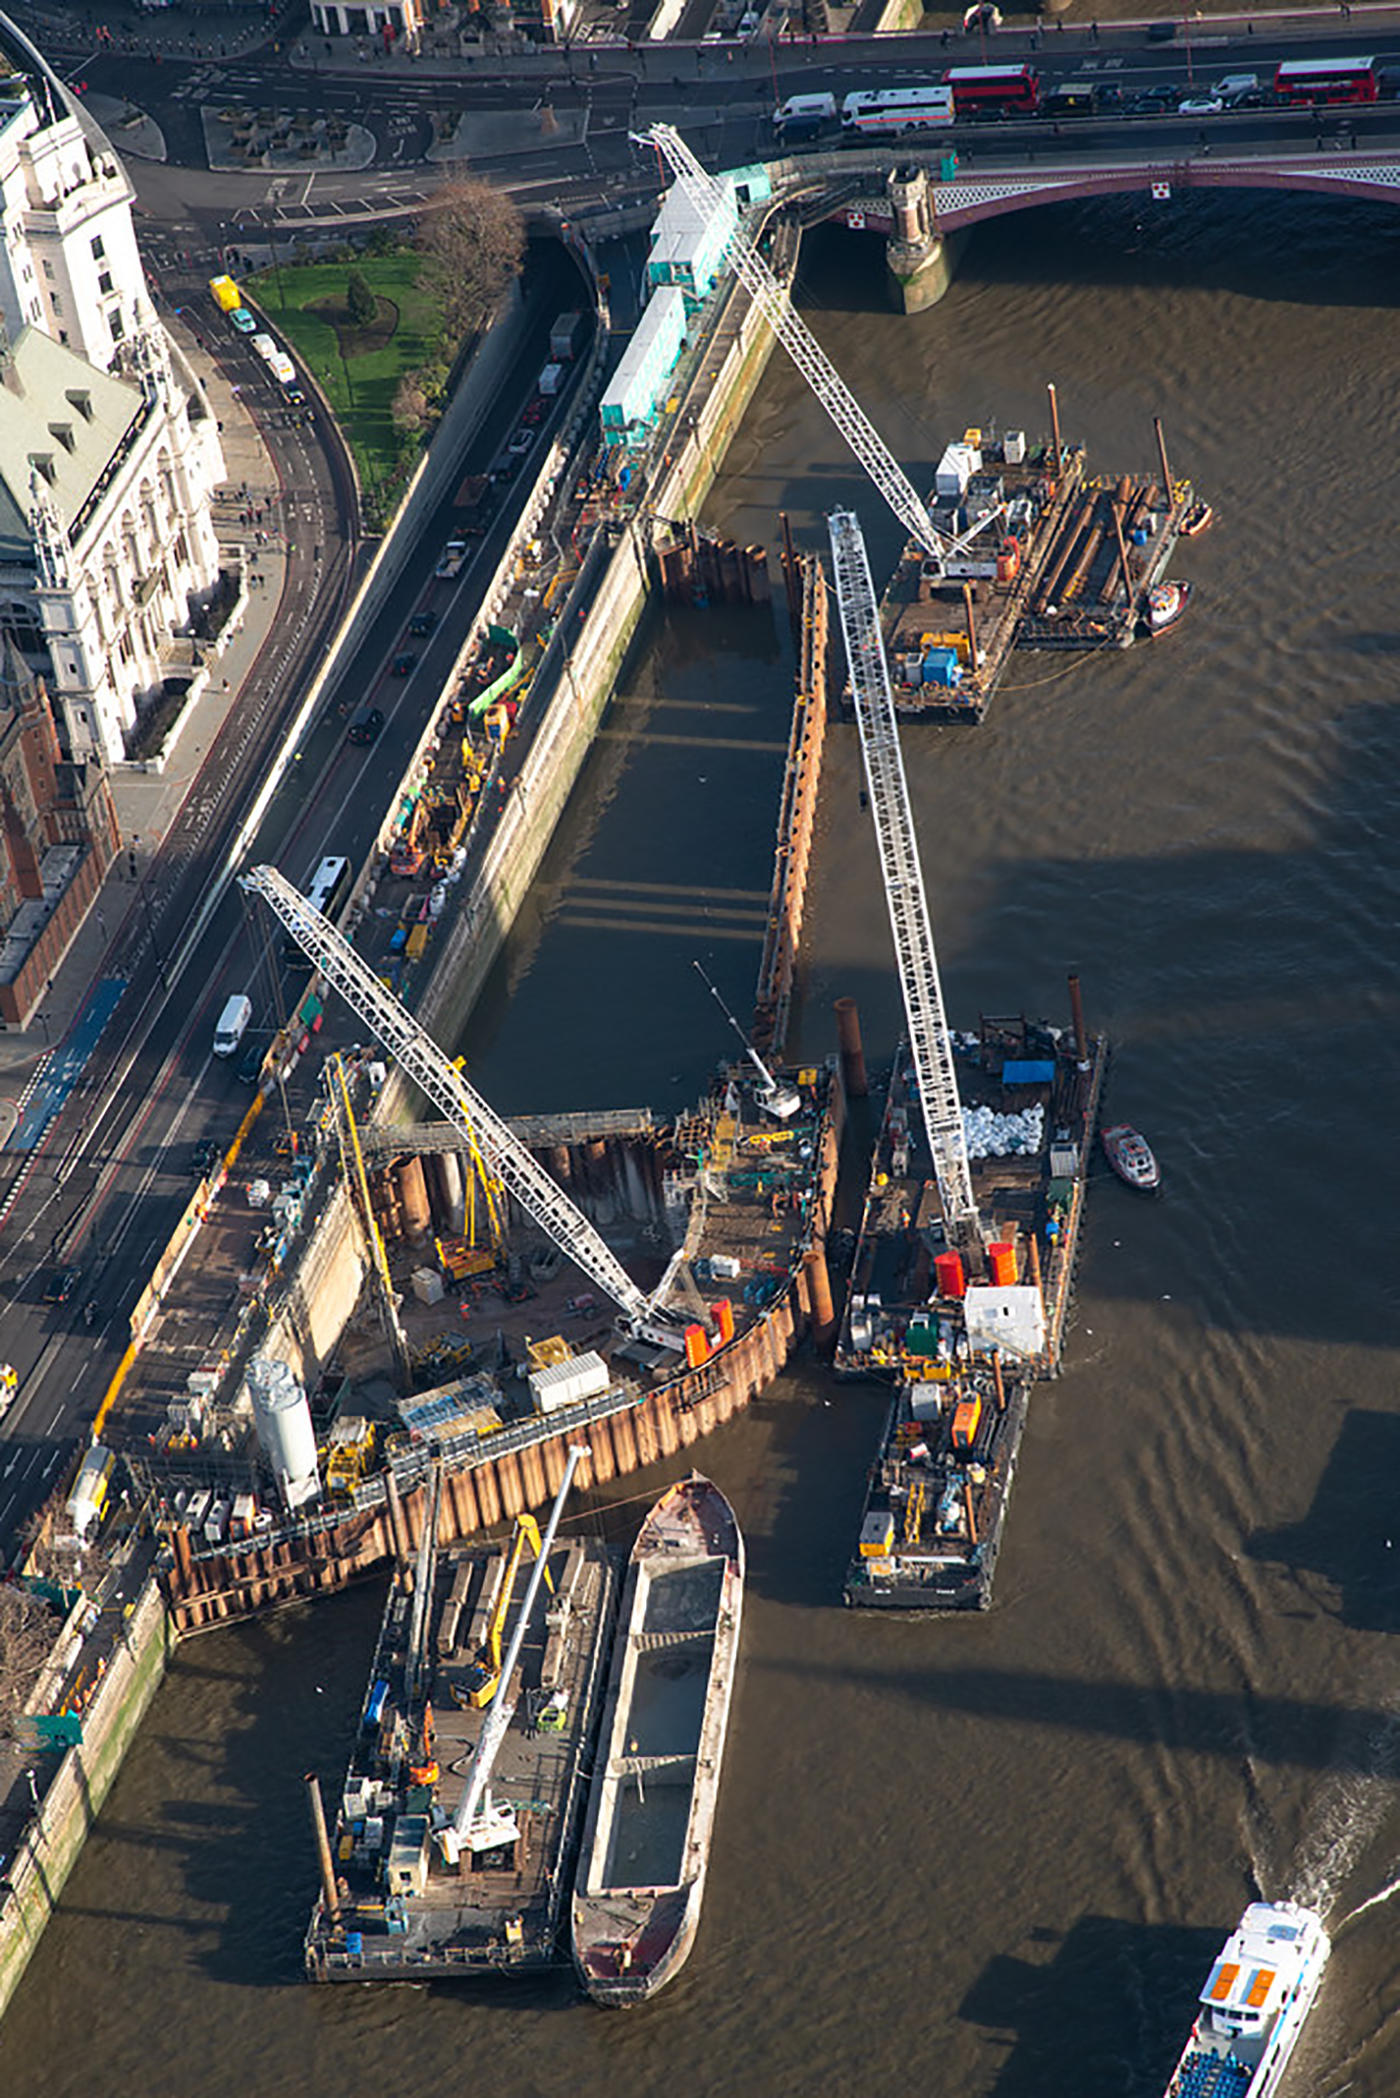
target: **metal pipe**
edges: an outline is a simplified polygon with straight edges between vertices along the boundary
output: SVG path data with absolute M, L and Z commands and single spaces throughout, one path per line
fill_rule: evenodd
M 970 582 L 963 581 L 963 596 L 969 643 L 969 668 L 975 675 L 978 665 L 978 654 L 972 590 Z
M 973 1503 L 971 1481 L 964 1477 L 964 1496 L 965 1510 L 968 1527 L 970 1545 L 975 1547 L 979 1542 Z
M 1069 975 L 1068 984 L 1072 1023 L 1075 1037 L 1077 1061 L 1081 1070 L 1088 1069 L 1090 1060 L 1079 975 L 1075 972 Z
M 992 1352 L 992 1365 L 998 1413 L 1004 1413 L 1006 1405 L 1006 1400 L 1003 1376 L 999 1351 Z
M 779 515 L 782 543 L 782 563 L 784 574 L 788 612 L 794 643 L 800 642 L 802 627 L 802 590 L 800 573 L 788 514 L 783 510 Z
M 1173 501 L 1173 487 L 1161 417 L 1155 415 L 1153 420 L 1164 483 L 1166 499 L 1169 509 Z
M 588 1446 L 570 1444 L 566 1466 L 501 1669 L 499 1681 L 479 1737 L 476 1754 L 452 1824 L 453 1833 L 460 1840 L 466 1838 L 489 1783 L 492 1769 L 513 1708 L 509 1695 L 511 1682 L 546 1568 L 567 1493 L 580 1460 L 589 1454 Z
M 1052 381 L 1047 385 L 1053 440 L 1054 464 L 1054 477 L 1059 480 L 1062 468 L 1062 448 L 1056 388 Z
M 340 1899 L 335 1878 L 330 1844 L 318 1776 L 313 1770 L 304 1775 L 322 1883 L 322 1896 L 329 1920 L 333 1927 L 340 1923 Z
M 1127 608 L 1131 613 L 1133 602 L 1134 590 L 1123 526 L 1123 506 L 1115 500 L 1112 506 L 1112 516 Z

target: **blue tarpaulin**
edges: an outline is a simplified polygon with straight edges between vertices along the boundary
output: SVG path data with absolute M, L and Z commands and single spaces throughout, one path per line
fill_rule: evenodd
M 1009 1060 L 1004 1063 L 1002 1073 L 1002 1083 L 1008 1086 L 1038 1084 L 1052 1084 L 1054 1076 L 1054 1064 L 1052 1060 Z

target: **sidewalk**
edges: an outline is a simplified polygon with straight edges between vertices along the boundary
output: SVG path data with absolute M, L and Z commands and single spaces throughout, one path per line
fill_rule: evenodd
M 29 1096 L 87 1008 L 84 1042 L 113 993 L 99 988 L 123 975 L 122 955 L 129 940 L 145 940 L 160 907 L 146 887 L 151 864 L 197 783 L 204 761 L 240 696 L 257 656 L 277 618 L 286 559 L 279 545 L 256 546 L 255 531 L 239 524 L 249 502 L 264 507 L 265 526 L 280 521 L 280 487 L 274 463 L 251 416 L 191 336 L 166 317 L 204 385 L 221 431 L 227 478 L 213 505 L 216 532 L 230 564 L 245 546 L 258 563 L 249 573 L 267 580 L 250 589 L 241 622 L 204 693 L 187 708 L 178 740 L 161 775 L 119 767 L 109 775 L 124 848 L 109 870 L 102 891 L 69 948 L 28 1030 L 0 1032 L 0 1149 L 7 1144 Z

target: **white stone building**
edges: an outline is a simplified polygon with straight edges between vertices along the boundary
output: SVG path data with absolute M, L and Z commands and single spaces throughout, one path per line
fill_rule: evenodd
M 147 290 L 131 221 L 132 188 L 109 143 L 7 21 L 0 16 L 0 63 L 25 68 L 0 75 L 0 625 L 44 679 L 60 713 L 60 734 L 71 758 L 118 762 L 143 707 L 159 696 L 172 641 L 215 587 L 219 566 L 209 498 L 225 472 L 216 427 L 200 385 L 160 326 Z

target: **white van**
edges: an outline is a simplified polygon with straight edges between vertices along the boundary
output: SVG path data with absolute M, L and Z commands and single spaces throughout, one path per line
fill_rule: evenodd
M 1237 107 L 1247 102 L 1262 99 L 1259 76 L 1254 73 L 1234 73 L 1224 76 L 1217 84 L 1214 91 L 1226 108 Z
M 234 1054 L 252 1018 L 252 1000 L 245 994 L 235 994 L 226 1001 L 219 1018 L 214 1035 L 213 1052 L 216 1057 L 229 1058 Z
M 776 109 L 773 120 L 775 129 L 782 138 L 815 136 L 824 126 L 835 123 L 838 112 L 836 96 L 831 93 L 808 93 L 791 96 Z

